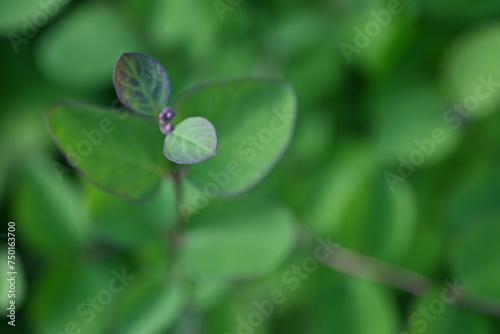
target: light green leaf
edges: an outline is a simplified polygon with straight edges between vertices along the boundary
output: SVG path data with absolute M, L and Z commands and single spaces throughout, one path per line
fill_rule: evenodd
M 201 162 L 215 156 L 217 149 L 217 136 L 215 128 L 207 119 L 200 117 L 192 117 L 182 121 L 174 130 L 165 137 L 164 148 L 165 156 L 172 161 L 181 164 L 193 164 Z
M 462 113 L 450 114 L 449 118 L 456 118 L 456 123 L 469 119 L 481 119 L 497 111 L 500 106 L 500 67 L 497 62 L 500 57 L 500 23 L 490 23 L 474 29 L 469 30 L 455 42 L 449 50 L 444 62 L 443 84 L 448 93 L 451 100 L 463 106 Z M 498 7 L 498 3 L 492 5 Z
M 123 52 L 130 50 L 142 50 L 142 44 L 139 40 L 130 26 L 120 15 L 120 9 L 101 2 L 84 2 L 79 3 L 52 25 L 42 32 L 36 41 L 34 60 L 42 74 L 51 81 L 61 86 L 83 91 L 93 91 L 109 87 L 109 81 L 113 74 L 113 69 L 116 61 Z
M 228 195 L 242 192 L 250 188 L 263 178 L 277 162 L 288 146 L 294 126 L 297 110 L 295 94 L 291 86 L 281 81 L 249 79 L 210 83 L 196 87 L 182 96 L 175 104 L 173 109 L 177 112 L 178 117 L 203 116 L 210 120 L 217 130 L 218 144 L 218 151 L 216 156 L 201 164 L 191 167 L 187 179 L 202 187 L 209 183 L 214 181 L 214 175 L 218 173 L 225 174 L 229 180 L 221 189 L 221 194 Z
M 19 49 L 35 37 L 39 30 L 42 28 L 63 9 L 71 1 L 67 0 L 26 0 L 22 1 L 4 1 L 0 2 L 0 34 L 5 35 L 9 38 L 15 51 L 14 44 L 21 43 L 17 45 Z
M 145 198 L 157 189 L 166 170 L 166 160 L 163 156 L 161 147 L 162 137 L 156 121 L 126 113 L 119 113 L 99 107 L 75 102 L 66 102 L 53 106 L 46 114 L 46 120 L 55 142 L 71 164 L 79 170 L 86 179 L 102 189 L 132 200 L 140 200 Z
M 225 200 L 204 210 L 202 214 L 193 217 L 185 232 L 182 247 L 182 260 L 187 271 L 193 278 L 207 280 L 223 280 L 261 276 L 270 273 L 281 264 L 292 249 L 295 236 L 294 219 L 288 211 L 281 207 L 265 201 L 245 199 L 245 201 Z

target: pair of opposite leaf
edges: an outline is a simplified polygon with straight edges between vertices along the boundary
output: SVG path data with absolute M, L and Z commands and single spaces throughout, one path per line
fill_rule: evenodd
M 150 56 L 139 53 L 123 53 L 119 59 L 114 70 L 113 82 L 118 98 L 125 107 L 135 113 L 148 117 L 157 117 L 159 121 L 160 131 L 165 135 L 164 154 L 171 161 L 181 164 L 192 164 L 201 162 L 215 155 L 217 148 L 217 137 L 215 127 L 204 117 L 192 117 L 184 120 L 174 128 L 170 122 L 174 118 L 175 112 L 167 106 L 170 93 L 170 83 L 166 71 L 160 62 Z
M 120 100 L 131 112 L 123 112 L 82 102 L 64 102 L 56 104 L 46 112 L 45 119 L 50 135 L 70 164 L 78 170 L 85 179 L 102 190 L 121 196 L 132 201 L 141 201 L 152 195 L 172 168 L 165 156 L 172 161 L 184 164 L 192 164 L 185 176 L 186 180 L 198 188 L 211 193 L 228 196 L 238 194 L 251 188 L 265 176 L 277 162 L 290 142 L 295 122 L 297 104 L 293 87 L 283 80 L 247 78 L 215 81 L 198 85 L 180 95 L 172 106 L 168 106 L 170 84 L 164 68 L 157 60 L 140 53 L 126 53 L 121 56 L 116 65 L 114 75 L 114 85 Z M 60 176 L 67 172 L 55 162 L 52 167 Z M 201 114 L 207 116 L 211 121 L 197 116 Z M 217 147 L 221 148 L 216 157 L 209 159 L 215 155 Z M 204 164 L 195 164 L 205 160 Z

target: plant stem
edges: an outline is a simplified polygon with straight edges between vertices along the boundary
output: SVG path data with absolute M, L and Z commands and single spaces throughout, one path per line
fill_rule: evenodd
M 396 288 L 410 293 L 416 296 L 421 296 L 427 292 L 433 285 L 431 279 L 414 271 L 374 258 L 355 252 L 339 246 L 327 260 L 322 262 L 326 266 L 343 273 L 356 277 L 376 282 Z M 475 312 L 500 317 L 500 302 L 496 300 L 464 293 L 451 304 L 451 305 Z
M 174 166 L 172 167 L 171 176 L 173 181 L 176 200 L 175 212 L 176 210 L 174 221 L 172 226 L 169 230 L 167 237 L 168 259 L 168 264 L 169 268 L 173 268 L 175 263 L 177 259 L 177 254 L 181 239 L 181 234 L 183 227 L 184 223 L 183 218 L 181 214 L 180 207 L 183 201 L 182 176 L 182 170 L 178 169 Z M 169 270 L 169 277 L 172 273 L 172 270 Z
M 416 295 L 422 295 L 431 285 L 430 279 L 420 274 L 404 268 L 394 265 L 390 263 L 363 255 L 339 246 L 334 252 L 331 257 L 323 263 L 329 267 L 341 272 L 360 278 L 374 281 L 382 283 L 410 293 Z

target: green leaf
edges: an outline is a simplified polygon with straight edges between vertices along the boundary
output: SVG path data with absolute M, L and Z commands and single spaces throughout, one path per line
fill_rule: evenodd
M 161 145 L 162 139 L 157 122 L 127 113 L 118 113 L 104 108 L 76 102 L 66 102 L 53 106 L 46 114 L 47 123 L 54 140 L 60 149 L 66 156 L 70 164 L 77 168 L 87 180 L 104 190 L 124 197 L 131 200 L 140 200 L 145 198 L 157 189 L 166 170 L 167 161 L 163 158 Z
M 462 282 L 468 286 L 467 292 L 488 298 L 500 300 L 500 269 L 498 266 L 498 255 L 500 252 L 500 244 L 498 241 L 498 236 L 500 232 L 499 217 L 498 213 L 489 217 L 473 219 L 470 225 L 463 229 L 454 240 L 454 244 L 452 256 L 452 262 L 454 271 L 460 278 Z
M 397 333 L 398 319 L 398 310 L 395 298 L 389 289 L 372 282 L 339 274 L 333 272 L 323 279 L 329 283 L 322 289 L 311 307 L 313 321 L 316 325 L 311 334 L 349 333 L 354 334 L 366 334 Z
M 288 146 L 294 127 L 297 109 L 295 94 L 291 86 L 281 81 L 249 79 L 220 82 L 216 82 L 199 86 L 184 94 L 175 104 L 173 109 L 177 112 L 178 117 L 203 116 L 210 120 L 217 130 L 218 144 L 217 156 L 199 165 L 192 166 L 187 178 L 201 187 L 214 181 L 214 175 L 218 173 L 226 174 L 228 181 L 220 190 L 220 194 L 229 195 L 242 192 L 250 188 L 263 178 L 277 162 Z
M 418 299 L 410 310 L 410 313 L 406 319 L 405 327 L 407 331 L 400 333 L 405 334 L 418 334 L 422 333 L 431 334 L 467 334 L 471 333 L 480 334 L 493 334 L 491 325 L 484 316 L 459 308 L 452 306 L 448 301 L 457 296 L 454 291 L 445 286 L 440 289 L 434 289 Z
M 373 142 L 378 150 L 378 154 L 384 162 L 391 163 L 396 160 L 398 164 L 407 164 L 412 168 L 416 169 L 421 166 L 429 166 L 444 160 L 457 148 L 462 134 L 454 128 L 453 124 L 444 116 L 448 107 L 439 95 L 436 88 L 430 79 L 420 74 L 414 73 L 409 70 L 403 69 L 386 83 L 372 90 L 372 99 L 368 108 L 374 110 L 372 123 L 373 131 Z M 406 80 L 411 75 L 413 80 Z M 417 101 L 409 104 L 408 101 Z
M 175 197 L 174 188 L 171 179 L 164 179 L 158 192 L 153 195 L 152 198 L 145 203 L 136 204 L 127 202 L 122 198 L 108 194 L 86 183 L 86 195 L 88 212 L 96 225 L 96 232 L 102 237 L 121 247 L 135 247 L 156 241 L 164 241 L 163 235 L 174 219 L 175 211 Z
M 133 112 L 147 116 L 157 116 L 167 105 L 170 93 L 170 83 L 166 71 L 160 62 L 152 57 L 141 53 L 123 53 L 118 60 L 114 70 L 113 81 L 117 95 L 124 106 Z
M 36 32 L 43 27 L 65 7 L 71 1 L 49 1 L 27 0 L 22 2 L 14 1 L 4 1 L 0 2 L 0 34 L 5 35 L 10 39 L 20 42 L 19 49 L 32 38 L 35 37 Z
M 76 332 L 101 334 L 105 333 L 106 325 L 113 313 L 113 309 L 117 304 L 117 299 L 122 291 L 126 291 L 128 280 L 124 283 L 115 277 L 120 276 L 122 270 L 120 266 L 103 266 L 103 261 L 98 264 L 89 264 L 78 262 L 77 258 L 72 258 L 63 262 L 59 261 L 47 267 L 36 276 L 30 290 L 30 297 L 27 301 L 27 312 L 30 316 L 30 332 L 35 334 L 60 333 Z M 130 276 L 130 270 L 124 268 L 126 274 Z M 109 288 L 112 281 L 113 286 Z
M 444 64 L 443 83 L 449 94 L 450 100 L 455 101 L 464 106 L 462 113 L 463 119 L 482 119 L 498 111 L 500 104 L 500 67 L 497 62 L 500 57 L 500 25 L 496 23 L 489 23 L 470 30 L 456 41 L 448 51 Z M 456 119 L 455 123 L 462 124 L 458 112 L 447 116 L 451 119 Z M 493 6 L 499 6 L 496 2 Z
M 156 334 L 165 333 L 180 317 L 186 306 L 187 301 L 185 288 L 179 282 L 170 282 L 167 284 L 164 277 L 160 275 L 154 275 L 151 272 L 146 275 L 137 277 L 127 288 L 120 302 L 117 314 L 116 328 L 118 333 L 129 334 L 139 333 L 146 334 Z M 161 271 L 158 273 L 165 275 Z
M 48 79 L 62 87 L 83 91 L 93 91 L 107 89 L 109 85 L 109 79 L 113 74 L 113 68 L 120 54 L 126 50 L 143 50 L 142 44 L 133 29 L 121 15 L 119 9 L 104 3 L 97 3 L 81 2 L 74 6 L 40 34 L 34 46 L 35 50 L 34 60 L 41 73 Z
M 225 199 L 219 199 L 218 205 L 214 205 L 204 210 L 202 214 L 193 217 L 186 229 L 182 246 L 182 259 L 187 271 L 192 277 L 203 280 L 221 280 L 254 277 L 268 274 L 277 268 L 285 259 L 292 249 L 295 236 L 294 218 L 286 209 L 263 200 L 255 200 L 247 199 L 238 201 Z
M 391 262 L 398 261 L 410 251 L 410 247 L 416 228 L 416 214 L 417 202 L 414 189 L 410 181 L 398 183 L 393 191 L 384 176 L 384 171 L 377 163 L 378 157 L 370 146 L 349 143 L 341 146 L 338 152 L 333 155 L 331 163 L 326 165 L 323 172 L 317 174 L 307 206 L 308 210 L 304 215 L 304 220 L 318 233 L 324 235 L 335 235 L 338 242 L 344 246 L 359 252 Z
M 90 223 L 74 185 L 69 182 L 64 182 L 58 176 L 58 165 L 44 157 L 34 156 L 26 160 L 24 165 L 20 169 L 20 181 L 15 193 L 13 206 L 14 220 L 22 223 L 17 225 L 19 240 L 33 252 L 42 256 L 53 257 L 75 253 L 79 250 L 86 241 L 89 234 Z
M 164 153 L 167 158 L 172 161 L 181 164 L 193 164 L 201 162 L 215 156 L 217 149 L 217 136 L 215 128 L 208 120 L 202 117 L 192 117 L 182 121 L 174 130 L 165 137 L 164 148 Z

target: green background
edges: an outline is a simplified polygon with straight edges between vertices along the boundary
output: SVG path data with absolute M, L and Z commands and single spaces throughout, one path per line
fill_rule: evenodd
M 0 161 L 1 233 L 7 233 L 7 222 L 16 221 L 16 328 L 6 325 L 6 234 L 0 235 L 0 333 L 177 333 L 319 333 L 387 334 L 398 333 L 500 333 L 500 177 L 500 3 L 496 0 L 390 1 L 374 0 L 286 1 L 114 0 L 25 0 L 0 2 Z M 72 170 L 49 136 L 43 114 L 55 102 L 81 99 L 110 109 L 119 106 L 112 83 L 113 66 L 122 52 L 145 52 L 162 62 L 171 81 L 171 103 L 188 88 L 207 80 L 249 77 L 286 79 L 296 91 L 298 110 L 293 137 L 286 152 L 267 176 L 244 194 L 209 199 L 183 228 L 178 257 L 172 259 L 165 236 L 174 221 L 176 203 L 172 180 L 166 177 L 150 200 L 136 205 L 93 187 Z M 319 238 L 338 243 L 328 267 L 312 259 Z M 449 292 L 448 281 L 467 287 L 458 306 L 444 302 L 442 291 Z M 188 182 L 184 183 L 184 202 L 199 200 L 199 190 Z M 222 127 L 251 129 L 251 116 L 241 125 L 233 114 Z M 203 166 L 217 165 L 209 161 L 194 168 L 190 178 L 202 182 Z M 114 278 L 123 271 L 134 278 L 121 285 Z M 87 299 L 105 300 L 92 311 Z M 473 107 L 459 113 L 460 104 Z M 203 111 L 189 110 L 194 115 L 203 117 Z M 352 53 L 345 57 L 346 44 Z M 258 168 L 259 156 L 252 163 Z

